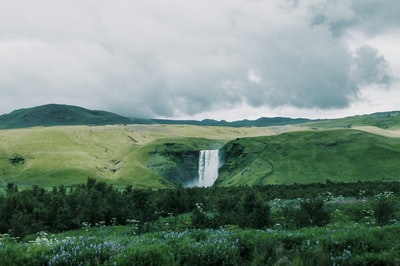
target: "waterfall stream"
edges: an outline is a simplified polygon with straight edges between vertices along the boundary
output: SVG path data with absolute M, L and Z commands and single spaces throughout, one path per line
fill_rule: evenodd
M 219 159 L 219 150 L 202 150 L 201 152 L 200 150 L 199 160 L 198 175 L 198 179 L 197 186 L 202 187 L 207 187 L 212 186 L 218 177 Z

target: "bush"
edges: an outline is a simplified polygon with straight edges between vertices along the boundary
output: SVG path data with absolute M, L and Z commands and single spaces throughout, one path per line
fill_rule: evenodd
M 203 228 L 207 228 L 211 226 L 210 225 L 211 222 L 204 210 L 204 205 L 201 203 L 196 203 L 195 207 L 192 212 L 191 219 L 192 217 L 192 224 L 195 228 L 199 228 L 199 229 Z
M 378 194 L 374 198 L 372 204 L 374 212 L 376 224 L 377 224 L 381 226 L 389 224 L 390 220 L 394 217 L 395 207 L 394 209 L 395 203 L 393 197 L 393 193 L 391 192 L 386 192 Z
M 381 253 L 366 253 L 354 256 L 354 258 L 350 259 L 350 265 L 360 266 L 369 265 L 379 265 L 392 266 L 396 266 L 400 264 L 400 260 L 395 257 L 399 255 L 392 252 L 383 252 Z
M 324 201 L 321 199 L 315 198 L 317 199 L 311 199 L 305 200 L 301 202 L 300 208 L 297 219 L 298 223 L 298 227 L 313 226 L 324 226 L 329 223 L 330 218 L 329 214 L 324 208 Z
M 174 255 L 171 248 L 167 244 L 163 243 L 154 243 L 156 244 L 142 245 L 137 246 L 135 245 L 127 248 L 118 253 L 119 254 L 108 262 L 112 265 L 173 265 L 174 259 Z
M 242 199 L 239 210 L 240 216 L 238 221 L 240 226 L 246 228 L 258 228 L 260 229 L 265 227 L 270 224 L 270 209 L 269 205 L 263 203 L 261 200 L 253 190 L 246 193 Z

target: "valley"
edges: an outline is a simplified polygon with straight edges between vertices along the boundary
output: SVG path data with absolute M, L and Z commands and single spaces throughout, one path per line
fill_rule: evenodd
M 229 185 L 279 184 L 325 182 L 328 178 L 335 181 L 378 180 L 397 180 L 397 176 L 400 145 L 398 138 L 400 130 L 394 129 L 382 129 L 370 126 L 336 130 L 330 129 L 313 129 L 307 125 L 295 125 L 264 127 L 220 127 L 185 125 L 156 125 L 130 124 L 132 125 L 38 127 L 18 129 L 0 130 L 0 183 L 3 187 L 9 182 L 14 182 L 21 187 L 29 187 L 35 184 L 50 188 L 54 186 L 80 184 L 90 177 L 121 187 L 125 186 L 162 188 L 189 183 L 196 178 L 197 172 L 199 151 L 205 149 L 222 149 L 223 153 L 230 152 L 228 146 L 240 145 L 243 149 L 242 153 L 234 154 L 220 170 L 220 177 L 217 181 L 218 185 Z M 266 150 L 268 142 L 272 142 Z M 375 163 L 381 159 L 386 161 Z
M 181 145 L 179 149 L 197 151 L 211 147 L 220 148 L 225 142 L 238 137 L 248 137 L 274 134 L 274 130 L 269 128 L 245 128 L 207 127 L 180 125 L 115 125 L 111 126 L 70 126 L 40 127 L 5 130 L 0 130 L 0 179 L 3 186 L 8 182 L 14 182 L 24 188 L 36 184 L 48 187 L 81 183 L 88 177 L 94 177 L 107 182 L 111 182 L 117 186 L 123 186 L 130 184 L 136 187 L 162 187 L 169 186 L 168 182 L 154 170 L 157 166 L 167 162 L 163 151 L 168 143 L 176 143 Z M 25 159 L 17 164 L 10 163 L 15 156 Z M 287 130 L 295 130 L 295 127 Z
M 399 185 L 400 132 L 397 113 L 392 113 L 340 119 L 265 126 L 210 126 L 172 122 L 164 123 L 129 123 L 106 125 L 91 123 L 80 125 L 40 125 L 10 128 L 0 130 L 0 264 L 63 265 L 91 264 L 96 265 L 217 265 L 343 265 L 399 265 L 399 242 L 396 238 L 400 230 Z M 55 112 L 57 119 L 49 124 L 65 120 L 63 114 Z M 92 112 L 82 111 L 85 119 Z M 58 109 L 51 106 L 50 115 Z M 85 121 L 82 117 L 70 121 Z
M 88 178 L 94 178 L 120 188 L 130 185 L 136 188 L 165 188 L 198 183 L 200 150 L 219 149 L 220 168 L 215 185 L 223 186 L 311 183 L 329 180 L 341 182 L 370 181 L 394 181 L 399 179 L 400 168 L 397 163 L 400 155 L 400 141 L 399 112 L 390 112 L 334 119 L 316 120 L 284 118 L 261 118 L 253 121 L 247 120 L 229 122 L 209 120 L 197 121 L 188 120 L 132 119 L 103 111 L 89 110 L 75 106 L 50 104 L 42 106 L 17 110 L 5 115 L 0 116 L 0 130 L 0 189 L 13 182 L 22 188 L 38 185 L 48 188 L 61 185 L 70 186 L 83 183 Z

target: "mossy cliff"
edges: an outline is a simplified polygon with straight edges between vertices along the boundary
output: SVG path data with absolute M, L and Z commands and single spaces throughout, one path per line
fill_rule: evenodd
M 156 145 L 148 152 L 149 156 L 147 164 L 148 168 L 156 172 L 167 180 L 184 186 L 193 183 L 198 177 L 198 171 L 199 151 L 206 149 L 215 149 L 220 147 L 223 144 L 215 140 L 201 139 L 182 139 L 178 140 L 167 141 Z

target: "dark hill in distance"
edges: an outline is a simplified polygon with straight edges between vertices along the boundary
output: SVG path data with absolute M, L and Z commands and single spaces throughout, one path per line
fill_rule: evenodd
M 299 118 L 277 117 L 262 117 L 255 120 L 243 120 L 228 122 L 223 120 L 219 121 L 210 119 L 200 121 L 192 120 L 170 120 L 156 119 L 148 120 L 153 123 L 162 124 L 186 124 L 204 126 L 216 126 L 239 127 L 252 127 L 281 126 L 293 124 L 304 124 L 311 127 L 320 128 L 350 128 L 360 126 L 373 126 L 384 129 L 394 129 L 400 127 L 400 111 L 392 111 L 388 112 L 381 112 L 369 114 L 352 116 L 342 118 L 330 119 L 313 119 Z
M 302 118 L 273 117 L 271 118 L 263 117 L 255 120 L 241 120 L 229 122 L 224 120 L 219 120 L 221 121 L 211 119 L 207 119 L 199 121 L 195 120 L 176 120 L 156 119 L 152 119 L 153 122 L 159 124 L 186 124 L 204 126 L 216 126 L 239 127 L 249 127 L 253 126 L 257 127 L 272 126 L 279 126 L 291 124 L 298 124 L 313 121 L 313 120 Z
M 0 129 L 24 128 L 38 126 L 48 126 L 71 125 L 97 125 L 120 124 L 132 123 L 131 119 L 112 113 L 104 111 L 90 110 L 80 107 L 68 105 L 52 104 L 48 104 L 48 105 L 16 110 L 8 114 L 2 115 L 0 117 Z
M 256 126 L 260 127 L 265 126 L 274 126 L 292 124 L 297 124 L 312 121 L 312 120 L 300 118 L 296 119 L 280 117 L 268 118 L 260 118 L 256 120 L 243 120 L 231 122 L 208 119 L 200 121 L 194 120 L 178 120 L 156 119 L 129 118 L 111 112 L 95 110 L 89 110 L 78 106 L 54 104 L 49 104 L 30 108 L 18 109 L 8 114 L 0 115 L 0 129 L 27 128 L 27 127 L 44 126 L 80 125 L 101 125 L 124 124 L 179 124 L 206 126 L 222 126 L 241 127 Z
M 324 128 L 349 128 L 353 126 L 375 126 L 385 129 L 400 127 L 400 112 L 396 111 L 354 116 L 336 119 L 315 120 L 303 118 L 273 117 L 264 117 L 254 120 L 242 120 L 229 122 L 224 120 L 217 121 L 212 119 L 199 120 L 180 120 L 158 119 L 129 118 L 111 112 L 95 110 L 89 110 L 78 106 L 54 104 L 49 104 L 35 107 L 16 110 L 8 114 L 0 115 L 0 129 L 27 128 L 27 127 L 44 126 L 81 125 L 102 125 L 125 124 L 153 124 L 176 125 L 218 126 L 231 127 L 253 127 L 280 126 L 292 124 L 301 124 L 306 123 L 309 127 Z

